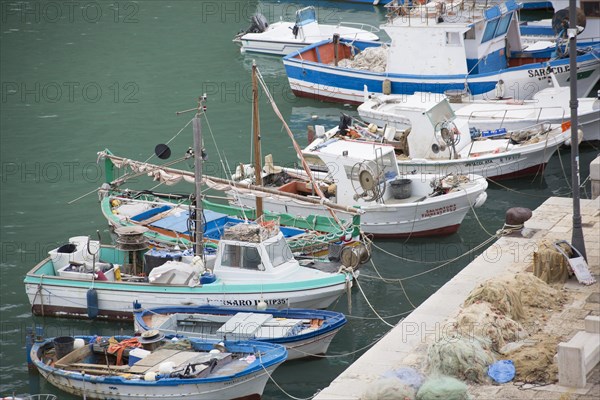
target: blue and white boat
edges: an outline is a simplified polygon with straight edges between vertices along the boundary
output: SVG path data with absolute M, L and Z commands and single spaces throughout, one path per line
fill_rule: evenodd
M 219 340 L 257 340 L 284 345 L 288 351 L 288 360 L 325 354 L 335 335 L 348 322 L 342 313 L 324 310 L 292 309 L 279 310 L 273 309 L 248 311 L 241 308 L 203 306 L 193 307 L 162 307 L 150 309 L 134 308 L 134 324 L 137 332 L 157 330 L 167 335 Z
M 62 337 L 80 344 L 69 351 L 57 338 L 36 342 L 30 350 L 31 361 L 40 373 L 49 383 L 65 392 L 88 399 L 113 399 L 117 400 L 136 399 L 163 399 L 220 400 L 260 398 L 270 375 L 287 357 L 287 350 L 281 345 L 255 341 L 229 342 L 220 343 L 208 340 L 190 339 L 178 347 L 153 342 L 151 346 L 143 344 L 143 339 L 128 337 L 113 337 L 78 336 L 74 338 Z M 142 351 L 143 356 L 134 356 L 136 348 Z M 152 350 L 139 349 L 140 344 Z
M 538 91 L 550 86 L 548 76 L 550 71 L 554 72 L 559 84 L 566 86 L 569 78 L 569 58 L 537 59 L 535 63 L 522 64 L 532 59 L 521 41 L 518 17 L 519 4 L 511 0 L 492 7 L 479 3 L 433 1 L 424 5 L 391 8 L 392 16 L 382 28 L 392 40 L 389 46 L 380 43 L 342 40 L 337 45 L 331 40 L 321 42 L 286 56 L 283 60 L 292 90 L 298 96 L 330 101 L 358 104 L 362 103 L 365 91 L 371 94 L 412 94 L 416 92 L 443 93 L 450 90 L 465 91 L 477 98 L 496 97 L 496 91 L 501 90 L 505 96 L 517 99 L 529 99 Z M 578 94 L 586 97 L 600 77 L 600 44 L 595 44 L 577 57 L 578 73 Z

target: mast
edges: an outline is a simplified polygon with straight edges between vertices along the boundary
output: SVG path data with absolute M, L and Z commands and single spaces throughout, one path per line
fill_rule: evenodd
M 201 190 L 202 180 L 202 160 L 201 162 L 202 142 L 201 122 L 198 111 L 193 120 L 194 142 L 194 149 L 195 181 L 195 225 L 194 238 L 195 242 L 194 247 L 194 254 L 203 257 L 203 243 L 202 202 L 201 198 L 202 194 Z
M 262 171 L 261 162 L 260 129 L 258 95 L 258 86 L 256 73 L 257 69 L 256 62 L 253 60 L 252 69 L 252 75 L 253 109 L 253 160 L 255 173 L 255 184 L 258 186 L 262 186 Z M 256 219 L 260 218 L 263 214 L 263 203 L 261 197 L 256 197 Z

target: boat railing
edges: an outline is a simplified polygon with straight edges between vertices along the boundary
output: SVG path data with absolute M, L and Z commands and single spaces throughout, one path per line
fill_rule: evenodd
M 485 10 L 496 4 L 491 1 L 465 0 L 435 0 L 431 1 L 425 0 L 403 0 L 402 4 L 399 0 L 395 0 L 383 6 L 387 9 L 387 16 L 389 23 L 399 18 L 405 18 L 409 23 L 411 18 L 419 18 L 424 20 L 428 20 L 434 18 L 451 17 L 447 19 L 455 22 L 459 20 L 476 18 L 483 16 Z
M 378 27 L 368 24 L 365 23 L 351 22 L 340 21 L 337 26 L 340 27 L 340 26 L 355 27 L 358 29 L 366 31 L 370 33 L 377 33 L 381 31 Z
M 487 136 L 481 136 L 482 139 L 506 139 L 506 148 L 503 150 L 508 152 L 510 144 L 521 143 L 528 140 L 537 135 L 546 135 L 546 147 L 550 136 L 546 134 L 552 130 L 553 125 L 548 121 L 542 121 L 544 122 L 539 122 L 524 128 L 508 131 L 505 129 L 498 130 L 498 132 Z M 473 147 L 475 140 L 472 140 L 466 157 L 471 157 Z
M 470 113 L 467 122 L 475 124 L 478 120 L 487 119 L 500 120 L 498 128 L 502 128 L 506 120 L 511 117 L 508 113 L 522 111 L 536 111 L 535 124 L 539 124 L 542 120 L 542 112 L 549 110 L 560 110 L 561 114 L 561 123 L 566 121 L 566 112 L 564 108 L 559 106 L 545 106 L 541 107 L 531 107 L 513 108 L 509 109 L 503 108 L 488 110 L 475 110 Z M 502 113 L 502 118 L 492 117 L 489 116 L 490 113 Z M 522 116 L 517 116 L 516 119 L 522 119 Z M 482 114 L 479 117 L 478 114 Z M 548 118 L 545 115 L 544 118 Z

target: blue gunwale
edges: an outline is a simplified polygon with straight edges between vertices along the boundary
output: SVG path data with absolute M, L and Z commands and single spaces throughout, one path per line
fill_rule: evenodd
M 199 314 L 230 315 L 232 316 L 239 312 L 250 312 L 258 314 L 272 314 L 274 318 L 307 319 L 321 319 L 324 321 L 320 328 L 314 331 L 288 337 L 261 339 L 259 341 L 282 344 L 292 343 L 298 341 L 315 337 L 321 336 L 340 328 L 348 322 L 343 314 L 338 312 L 324 310 L 296 309 L 293 308 L 280 310 L 276 309 L 256 310 L 251 310 L 239 308 L 209 306 L 171 306 L 146 309 L 140 312 L 134 312 L 134 318 L 139 325 L 147 330 L 152 329 L 144 322 L 144 316 L 151 314 L 197 313 Z
M 175 386 L 191 384 L 202 384 L 227 381 L 259 372 L 268 367 L 284 362 L 287 358 L 287 349 L 280 344 L 258 341 L 224 341 L 226 348 L 232 352 L 253 354 L 259 351 L 263 354 L 244 370 L 235 374 L 209 378 L 191 378 L 187 379 L 162 377 L 155 381 L 129 380 L 119 376 L 108 376 L 110 377 L 86 375 L 71 371 L 64 371 L 42 363 L 38 357 L 32 358 L 36 367 L 53 374 L 80 381 L 109 384 L 114 383 L 133 386 Z M 196 350 L 210 351 L 219 340 L 189 338 Z M 43 347 L 52 344 L 53 337 L 34 344 L 31 350 L 31 354 L 37 354 Z M 85 340 L 88 345 L 91 340 L 95 340 L 97 336 L 73 336 Z M 114 336 L 119 341 L 131 338 L 131 336 Z

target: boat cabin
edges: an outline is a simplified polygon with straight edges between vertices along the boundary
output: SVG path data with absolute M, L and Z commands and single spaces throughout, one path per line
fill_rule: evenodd
M 459 0 L 455 2 L 435 1 L 407 8 L 400 6 L 392 9 L 390 21 L 382 27 L 391 39 L 391 44 L 388 51 L 387 66 L 386 72 L 391 73 L 422 75 L 437 75 L 442 70 L 448 75 L 471 75 L 497 71 L 508 67 L 509 52 L 522 50 L 517 11 L 521 6 L 513 0 L 509 0 L 490 7 L 488 2 L 464 2 Z M 410 54 L 419 54 L 418 58 L 409 58 Z
M 392 198 L 392 194 L 384 189 L 386 182 L 394 181 L 399 174 L 393 146 L 334 138 L 316 146 L 304 150 L 303 155 L 307 163 L 312 166 L 326 171 L 327 179 L 335 182 L 336 188 L 335 201 L 339 204 L 348 204 L 359 205 L 378 200 L 384 201 Z
M 214 266 L 214 271 L 219 277 L 227 280 L 256 281 L 256 279 L 272 280 L 277 279 L 284 273 L 297 269 L 298 265 L 286 240 L 279 230 L 274 221 L 267 221 L 260 224 L 244 224 L 236 225 L 226 229 L 222 239 L 218 245 L 217 255 Z

